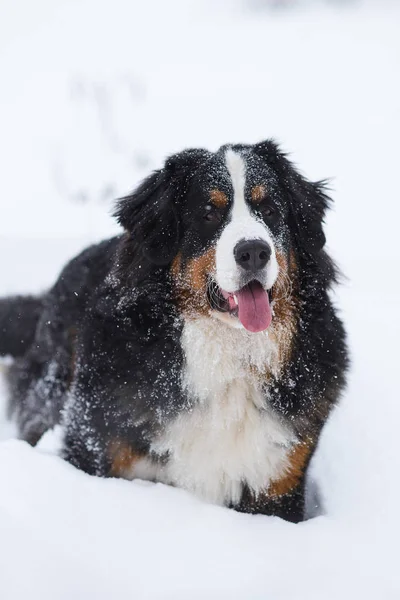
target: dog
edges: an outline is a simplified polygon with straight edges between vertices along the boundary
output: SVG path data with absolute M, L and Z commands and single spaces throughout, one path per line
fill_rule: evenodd
M 304 520 L 306 471 L 323 427 L 344 388 L 348 366 L 345 331 L 327 293 L 338 278 L 335 265 L 324 249 L 323 218 L 330 202 L 324 182 L 312 183 L 300 174 L 273 139 L 253 145 L 225 145 L 216 152 L 192 148 L 167 158 L 163 168 L 149 175 L 132 194 L 117 201 L 115 215 L 124 231 L 121 235 L 88 248 L 66 265 L 54 287 L 39 297 L 11 297 L 0 301 L 0 354 L 14 356 L 7 377 L 10 394 L 9 409 L 22 439 L 34 445 L 49 428 L 61 423 L 63 434 L 61 455 L 78 468 L 93 475 L 157 481 L 184 488 L 204 500 L 244 512 L 275 515 L 292 522 Z

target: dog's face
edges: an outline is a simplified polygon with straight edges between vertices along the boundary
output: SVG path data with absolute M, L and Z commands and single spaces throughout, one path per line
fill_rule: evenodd
M 321 225 L 326 199 L 319 186 L 308 182 L 300 176 L 271 141 L 253 146 L 224 146 L 216 153 L 199 150 L 186 151 L 169 159 L 164 169 L 154 174 L 131 196 L 121 201 L 117 214 L 121 222 L 136 239 L 143 258 L 150 263 L 168 266 L 174 282 L 177 298 L 187 315 L 207 314 L 222 320 L 234 327 L 243 327 L 251 332 L 263 331 L 269 327 L 274 317 L 274 305 L 288 290 L 297 268 L 295 255 L 299 248 L 308 253 L 319 252 L 324 242 Z
M 228 147 L 209 157 L 194 173 L 190 180 L 182 210 L 183 235 L 178 254 L 173 264 L 173 273 L 181 290 L 196 289 L 199 297 L 197 301 L 192 297 L 198 309 L 203 297 L 202 309 L 212 311 L 213 315 L 236 327 L 243 327 L 252 332 L 264 330 L 270 325 L 272 317 L 271 306 L 272 289 L 277 279 L 279 270 L 277 253 L 288 254 L 287 216 L 283 200 L 280 196 L 277 179 L 273 172 L 263 160 L 249 149 L 241 149 Z

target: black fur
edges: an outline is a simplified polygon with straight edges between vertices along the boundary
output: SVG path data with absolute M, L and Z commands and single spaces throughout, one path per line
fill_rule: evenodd
M 189 150 L 168 159 L 163 169 L 151 174 L 134 193 L 118 202 L 116 216 L 125 231 L 122 235 L 87 249 L 67 265 L 54 287 L 41 299 L 7 299 L 0 302 L 0 353 L 17 357 L 9 373 L 11 395 L 10 410 L 16 418 L 22 438 L 34 444 L 46 430 L 62 421 L 65 432 L 63 456 L 73 464 L 89 473 L 105 476 L 111 474 L 112 464 L 109 449 L 115 439 L 125 443 L 138 455 L 149 453 L 152 439 L 178 413 L 187 409 L 189 403 L 180 380 L 184 358 L 180 341 L 183 322 L 170 274 L 171 262 L 179 251 L 184 262 L 202 254 L 219 234 L 223 223 L 205 223 L 202 217 L 209 180 L 229 195 L 229 181 L 219 175 L 223 148 L 215 155 L 205 150 Z M 286 251 L 294 254 L 298 268 L 293 275 L 293 288 L 298 300 L 299 314 L 290 360 L 280 378 L 266 383 L 272 407 L 281 418 L 289 423 L 301 440 L 311 440 L 315 449 L 322 426 L 345 384 L 347 357 L 344 331 L 328 297 L 328 289 L 337 278 L 334 264 L 323 249 L 325 239 L 321 224 L 329 202 L 322 183 L 311 183 L 299 174 L 273 141 L 267 141 L 257 145 L 232 147 L 248 153 L 255 184 L 258 177 L 267 178 L 273 202 L 281 208 L 281 223 L 270 223 L 271 231 L 275 228 Z M 291 493 L 282 498 L 255 500 L 246 489 L 238 510 L 276 514 L 292 521 L 302 520 L 304 513 L 304 480 L 303 476 Z M 164 455 L 153 460 L 168 460 Z
M 43 303 L 41 298 L 30 296 L 16 296 L 0 300 L 0 355 L 4 356 L 8 354 L 14 357 L 22 356 L 29 348 L 33 342 L 38 321 L 43 309 Z

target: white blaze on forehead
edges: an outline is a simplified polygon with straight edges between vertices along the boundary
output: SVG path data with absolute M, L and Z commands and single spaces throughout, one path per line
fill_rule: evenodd
M 234 248 L 240 240 L 260 239 L 265 241 L 271 246 L 271 257 L 265 271 L 266 275 L 263 284 L 266 288 L 270 288 L 274 284 L 278 274 L 278 266 L 272 237 L 266 225 L 252 214 L 245 200 L 246 172 L 246 162 L 242 155 L 230 148 L 225 152 L 225 163 L 230 177 L 233 190 L 233 200 L 230 218 L 219 239 L 216 246 L 216 280 L 219 286 L 226 292 L 236 292 L 240 287 L 241 270 L 236 263 L 234 255 Z
M 242 156 L 231 149 L 227 149 L 225 156 L 225 161 L 228 172 L 230 176 L 233 189 L 233 198 L 232 217 L 241 215 L 250 215 L 249 211 L 245 201 L 246 166 Z

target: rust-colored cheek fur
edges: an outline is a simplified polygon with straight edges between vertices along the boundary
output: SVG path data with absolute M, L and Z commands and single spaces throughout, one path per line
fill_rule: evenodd
M 171 266 L 171 273 L 175 286 L 175 290 L 179 305 L 185 314 L 197 314 L 208 315 L 210 310 L 207 298 L 207 280 L 209 275 L 215 271 L 215 248 L 211 248 L 201 256 L 191 259 L 183 264 L 181 254 L 176 256 Z
M 294 255 L 292 252 L 288 259 L 285 254 L 277 250 L 276 256 L 279 267 L 279 272 L 277 280 L 273 288 L 273 300 L 272 304 L 273 314 L 270 335 L 276 342 L 279 348 L 279 361 L 282 366 L 290 359 L 294 335 L 298 325 L 298 315 L 299 309 L 297 297 L 296 283 L 297 267 Z

